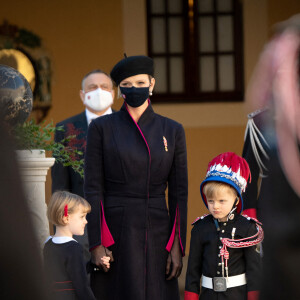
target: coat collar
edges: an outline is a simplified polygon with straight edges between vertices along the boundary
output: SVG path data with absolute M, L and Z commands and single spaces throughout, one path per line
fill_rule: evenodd
M 228 221 L 229 223 L 234 222 L 239 214 L 238 215 L 237 210 L 236 208 L 233 212 L 228 215 Z
M 228 215 L 227 219 L 228 220 L 223 222 L 219 222 L 220 224 L 223 223 L 221 224 L 226 223 L 231 223 L 235 222 L 236 219 L 239 214 L 238 215 L 236 208 L 233 212 Z
M 147 120 L 148 120 L 154 115 L 154 111 L 151 104 L 151 103 L 150 99 L 149 102 L 148 106 L 141 116 L 137 124 L 140 125 L 144 124 Z M 125 111 L 128 116 L 132 119 L 127 109 L 125 101 L 124 102 L 121 108 L 121 111 Z
M 213 221 L 218 232 L 219 230 L 220 232 L 220 227 L 222 227 L 224 225 L 234 223 L 239 216 L 239 215 L 236 210 L 236 209 L 231 213 L 229 214 L 227 220 L 225 221 L 220 222 L 211 215 Z
M 64 237 L 54 237 L 50 236 L 46 239 L 45 243 L 51 239 L 52 239 L 52 242 L 56 244 L 61 244 L 66 243 L 70 241 L 74 241 L 77 242 L 76 240 L 70 237 L 62 236 Z

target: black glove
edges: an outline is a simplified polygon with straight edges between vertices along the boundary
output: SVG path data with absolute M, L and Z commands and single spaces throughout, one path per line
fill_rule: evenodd
M 180 276 L 182 269 L 183 264 L 182 263 L 182 252 L 181 252 L 179 240 L 178 235 L 176 235 L 174 241 L 173 245 L 170 252 L 168 256 L 167 262 L 166 269 L 167 280 L 170 280 L 174 278 L 178 278 Z

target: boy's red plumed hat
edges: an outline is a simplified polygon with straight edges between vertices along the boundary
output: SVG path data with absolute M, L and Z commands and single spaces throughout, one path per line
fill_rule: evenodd
M 232 152 L 228 152 L 220 154 L 216 157 L 209 163 L 205 180 L 201 183 L 200 188 L 200 192 L 205 205 L 207 206 L 207 200 L 203 190 L 204 184 L 211 181 L 222 182 L 228 184 L 234 188 L 237 192 L 239 196 L 240 200 L 237 209 L 237 213 L 241 213 L 243 209 L 243 204 L 242 193 L 245 191 L 249 177 L 251 177 L 249 166 L 245 159 L 239 156 Z

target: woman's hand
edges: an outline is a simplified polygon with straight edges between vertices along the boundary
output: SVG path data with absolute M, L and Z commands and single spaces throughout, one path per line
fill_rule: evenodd
M 91 251 L 91 259 L 92 263 L 103 269 L 104 272 L 108 272 L 108 271 L 110 267 L 110 263 L 109 264 L 106 257 L 109 257 L 109 262 L 112 262 L 114 261 L 112 253 L 112 251 L 111 251 L 102 245 L 101 245 L 99 246 L 98 246 Z
M 174 278 L 178 278 L 180 276 L 182 269 L 182 253 L 180 247 L 178 235 L 176 235 L 174 241 L 172 248 L 168 256 L 166 268 L 166 275 L 170 275 L 167 278 L 167 280 L 170 280 Z M 171 271 L 171 267 L 172 265 L 172 269 Z

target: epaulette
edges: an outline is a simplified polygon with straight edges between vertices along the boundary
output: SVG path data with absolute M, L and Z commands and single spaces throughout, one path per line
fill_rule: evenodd
M 206 214 L 200 217 L 197 217 L 192 223 L 191 225 L 193 225 L 198 222 L 198 221 L 203 219 L 210 214 Z
M 264 109 L 260 109 L 250 113 L 247 115 L 248 119 L 252 119 L 253 118 L 257 115 L 265 111 L 266 110 L 268 109 L 266 108 L 262 108 Z
M 248 220 L 250 221 L 251 220 L 262 226 L 262 223 L 258 220 L 256 218 L 250 217 L 247 215 L 241 215 L 244 217 Z

